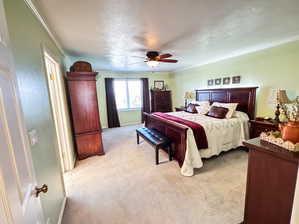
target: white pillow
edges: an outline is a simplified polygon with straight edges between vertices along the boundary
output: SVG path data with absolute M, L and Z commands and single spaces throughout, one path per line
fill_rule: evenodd
M 224 103 L 214 102 L 212 105 L 212 106 L 223 107 L 227 108 L 229 110 L 226 115 L 226 118 L 229 119 L 233 116 L 234 112 L 235 112 L 238 105 L 238 103 Z
M 235 113 L 233 115 L 234 118 L 240 118 L 244 120 L 247 120 L 248 122 L 249 118 L 248 115 L 246 113 L 239 111 L 235 111 Z
M 208 113 L 210 109 L 210 105 L 206 105 L 204 106 L 197 106 L 195 107 L 198 113 L 202 115 L 204 115 Z

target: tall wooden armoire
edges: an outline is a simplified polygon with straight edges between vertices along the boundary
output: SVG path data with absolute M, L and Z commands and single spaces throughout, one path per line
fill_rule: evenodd
M 79 159 L 83 159 L 95 155 L 103 155 L 105 154 L 103 149 L 100 119 L 99 114 L 97 95 L 96 86 L 96 80 L 97 72 L 67 72 L 67 83 L 69 95 L 73 125 L 75 139 L 78 156 Z
M 172 110 L 172 104 L 171 95 L 171 91 L 167 90 L 151 90 L 151 112 L 171 112 Z

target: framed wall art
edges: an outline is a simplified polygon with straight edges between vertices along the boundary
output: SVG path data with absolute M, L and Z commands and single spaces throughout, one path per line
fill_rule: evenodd
M 222 83 L 223 81 L 223 85 L 229 85 L 231 81 L 231 78 L 229 77 L 224 77 Z
M 164 88 L 164 81 L 162 80 L 155 80 L 154 83 L 154 88 L 156 89 L 163 90 Z
M 214 83 L 215 81 L 215 85 L 221 85 L 221 83 L 222 79 L 220 78 L 216 78 L 218 79 L 215 79 Z
M 233 76 L 232 79 L 232 84 L 240 84 L 241 78 L 241 76 Z
M 213 86 L 214 84 L 214 79 L 210 79 L 209 81 L 208 79 L 208 86 Z

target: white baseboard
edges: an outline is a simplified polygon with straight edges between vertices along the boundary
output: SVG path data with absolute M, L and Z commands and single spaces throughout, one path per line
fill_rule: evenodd
M 59 217 L 57 224 L 61 224 L 62 222 L 63 217 L 66 205 L 67 199 L 66 195 L 63 200 L 60 212 Z

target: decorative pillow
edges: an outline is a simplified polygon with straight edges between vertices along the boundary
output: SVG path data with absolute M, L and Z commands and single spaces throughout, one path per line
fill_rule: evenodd
M 210 109 L 210 105 L 206 105 L 208 106 L 196 106 L 196 109 L 198 113 L 202 115 L 206 115 L 209 111 Z
M 229 110 L 228 108 L 222 107 L 212 106 L 209 111 L 207 115 L 208 116 L 216 118 L 222 119 L 226 118 L 226 116 Z
M 192 104 L 190 103 L 186 109 L 186 112 L 193 113 L 197 113 L 196 106 L 196 104 Z
M 235 112 L 238 105 L 238 103 L 224 103 L 214 102 L 212 105 L 212 106 L 223 107 L 228 109 L 229 110 L 227 114 L 226 113 L 226 118 L 229 119 L 233 116 L 234 112 Z

